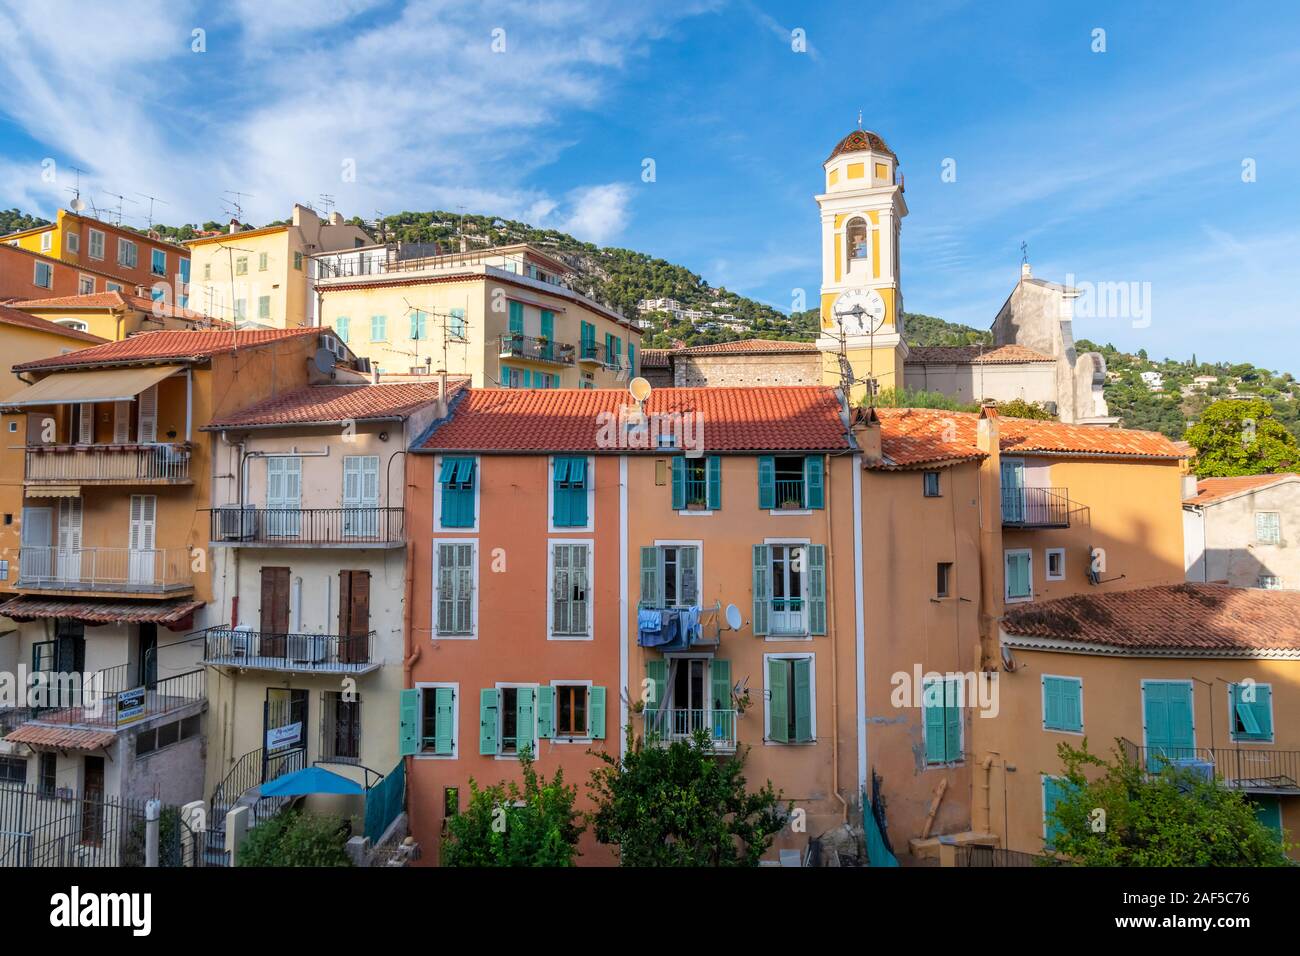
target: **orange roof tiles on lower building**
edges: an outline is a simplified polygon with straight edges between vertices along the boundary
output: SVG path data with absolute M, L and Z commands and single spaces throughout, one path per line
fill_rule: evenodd
M 438 382 L 422 381 L 408 383 L 340 384 L 307 386 L 267 400 L 216 420 L 205 426 L 204 430 L 250 427 L 269 427 L 299 424 L 325 424 L 352 421 L 400 420 L 416 409 L 436 401 L 440 395 Z M 468 380 L 460 379 L 449 383 L 447 392 L 454 395 Z
M 13 371 L 54 369 L 139 362 L 196 360 L 245 347 L 252 347 L 298 336 L 323 334 L 319 328 L 295 328 L 290 329 L 238 330 L 216 329 L 182 330 L 165 330 L 140 333 L 123 340 L 66 354 L 15 365 Z
M 1293 473 L 1270 474 L 1197 479 L 1197 494 L 1184 500 L 1184 504 L 1195 505 L 1211 504 L 1242 493 L 1259 490 L 1286 481 L 1300 477 Z

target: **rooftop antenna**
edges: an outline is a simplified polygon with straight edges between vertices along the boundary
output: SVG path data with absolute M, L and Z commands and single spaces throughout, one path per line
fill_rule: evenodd
M 128 198 L 122 194 L 105 190 L 106 194 L 119 200 L 118 204 L 114 225 L 121 225 L 123 217 L 123 204 L 128 201 L 135 205 L 135 201 Z
M 223 206 L 227 206 L 227 211 L 231 213 L 233 218 L 243 224 L 243 200 L 247 199 L 256 198 L 253 195 L 233 190 L 227 190 L 223 192 L 223 197 L 231 197 L 222 199 Z
M 1022 255 L 1022 265 L 1028 263 L 1028 256 L 1027 251 L 1028 249 L 1026 241 L 1021 241 L 1020 248 Z
M 318 201 L 323 211 L 325 217 L 328 218 L 335 205 L 335 197 L 329 194 L 321 193 L 318 197 Z
M 152 229 L 154 224 L 153 213 L 153 206 L 155 202 L 165 205 L 169 205 L 169 203 L 154 196 L 137 192 L 136 195 L 140 196 L 149 200 L 149 211 L 147 217 L 147 221 L 150 229 Z
M 80 174 L 85 171 L 77 167 L 71 167 L 76 175 L 74 187 L 66 187 L 66 191 L 73 193 L 73 198 L 69 204 L 69 208 L 75 213 L 79 213 L 86 208 L 86 202 L 80 198 Z
M 858 129 L 862 131 L 863 125 L 862 127 L 863 117 L 863 113 L 861 109 L 859 109 L 857 119 Z

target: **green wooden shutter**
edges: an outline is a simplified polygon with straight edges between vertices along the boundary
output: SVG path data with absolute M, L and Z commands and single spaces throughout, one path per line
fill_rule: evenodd
M 649 691 L 652 697 L 645 701 L 644 712 L 648 714 L 663 707 L 665 702 L 667 670 L 667 662 L 661 659 L 646 661 L 646 674 L 650 684 Z
M 944 684 L 942 680 L 931 680 L 924 683 L 923 698 L 923 712 L 924 732 L 927 762 L 931 764 L 940 764 L 946 762 L 944 704 Z
M 546 338 L 550 342 L 554 342 L 554 312 L 547 310 L 541 310 L 540 329 L 541 336 Z
M 714 739 L 728 741 L 732 739 L 734 715 L 733 710 L 731 664 L 729 660 L 713 659 L 710 665 L 711 697 L 711 706 L 712 712 L 710 720 Z
M 1082 719 L 1081 694 L 1081 679 L 1063 678 L 1060 681 L 1061 716 L 1063 729 L 1075 732 L 1081 732 L 1083 728 Z
M 768 663 L 768 739 L 780 742 L 788 742 L 788 661 L 784 659 L 770 659 Z
M 1260 685 L 1255 686 L 1254 702 L 1245 700 L 1245 685 L 1235 684 L 1231 686 L 1232 705 L 1235 716 L 1240 720 L 1243 731 L 1236 731 L 1236 719 L 1233 723 L 1233 738 L 1237 740 L 1267 740 L 1272 737 L 1271 688 Z
M 434 753 L 441 755 L 450 755 L 454 753 L 455 728 L 454 723 L 454 690 L 449 687 L 439 687 L 434 689 L 435 709 L 435 742 Z
M 570 525 L 569 503 L 570 499 L 566 488 L 562 487 L 568 476 L 569 462 L 567 458 L 556 457 L 552 459 L 552 497 L 553 511 L 552 522 L 555 527 L 564 527 Z
M 641 586 L 640 607 L 656 607 L 660 605 L 659 572 L 658 560 L 659 556 L 659 549 L 655 547 L 640 547 L 640 574 Z
M 399 695 L 399 756 L 407 756 L 417 754 L 420 748 L 420 691 L 416 689 L 402 689 Z
M 686 478 L 685 459 L 681 456 L 676 456 L 671 459 L 672 485 L 672 508 L 678 511 L 686 508 L 686 490 L 685 486 Z
M 499 729 L 498 724 L 499 692 L 494 688 L 480 690 L 480 754 L 489 755 L 495 755 L 499 750 L 498 741 Z
M 773 456 L 760 456 L 758 460 L 758 476 L 759 508 L 768 510 L 776 508 L 775 477 L 775 465 Z
M 812 662 L 811 658 L 801 658 L 793 661 L 792 666 L 795 689 L 795 719 L 796 741 L 801 742 L 809 742 L 813 741 L 812 724 L 812 680 L 811 676 Z
M 805 471 L 805 497 L 804 506 L 811 509 L 824 509 L 824 462 L 821 456 L 809 456 L 804 459 Z
M 1051 849 L 1056 839 L 1062 831 L 1062 827 L 1052 815 L 1058 803 L 1066 793 L 1066 787 L 1062 781 L 1044 775 L 1042 779 L 1044 818 L 1044 832 L 1046 848 Z
M 809 632 L 814 635 L 826 635 L 826 594 L 825 545 L 808 545 L 807 550 L 808 590 L 809 606 Z
M 553 737 L 554 687 L 547 685 L 537 687 L 537 735 L 539 739 L 548 739 Z
M 768 584 L 769 570 L 768 545 L 753 545 L 753 603 L 752 607 L 753 631 L 755 635 L 766 635 L 768 630 L 769 589 Z
M 521 752 L 526 747 L 531 747 L 533 757 L 537 757 L 537 749 L 534 743 L 535 719 L 535 701 L 533 688 L 522 687 L 517 689 L 516 698 L 516 751 Z
M 572 459 L 570 466 L 570 476 L 576 475 L 569 490 L 570 497 L 569 514 L 572 527 L 584 527 L 588 522 L 587 499 L 587 489 L 591 481 L 592 476 L 587 473 L 587 462 L 585 458 Z
M 706 463 L 707 495 L 707 507 L 711 510 L 719 510 L 721 506 L 721 458 L 717 456 L 708 456 Z
M 1045 729 L 1062 729 L 1062 715 L 1061 682 L 1059 678 L 1051 677 L 1042 677 L 1043 701 L 1043 725 Z
M 594 686 L 590 688 L 588 716 L 589 722 L 589 736 L 593 739 L 604 739 L 606 735 L 606 688 L 602 686 Z
M 944 685 L 945 690 L 944 727 L 945 739 L 944 744 L 945 758 L 948 763 L 962 759 L 961 729 L 962 719 L 962 709 L 958 704 L 958 685 L 957 680 L 945 680 Z
M 522 334 L 524 321 L 523 314 L 523 304 L 515 301 L 509 301 L 509 331 L 513 334 Z

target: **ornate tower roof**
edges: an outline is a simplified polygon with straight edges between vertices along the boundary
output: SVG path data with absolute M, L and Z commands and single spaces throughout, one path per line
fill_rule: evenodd
M 854 129 L 838 143 L 826 161 L 827 162 L 839 155 L 846 153 L 862 151 L 873 151 L 885 153 L 896 158 L 896 154 L 890 149 L 881 137 L 873 132 L 861 129 Z

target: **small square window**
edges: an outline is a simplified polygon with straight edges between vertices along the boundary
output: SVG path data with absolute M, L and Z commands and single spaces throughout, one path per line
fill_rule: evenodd
M 1278 512 L 1259 512 L 1255 513 L 1257 543 L 1266 544 L 1277 544 L 1281 543 L 1280 522 L 1280 516 Z
M 940 497 L 940 473 L 936 471 L 928 471 L 923 473 L 923 493 L 925 497 Z
M 1065 551 L 1061 548 L 1046 549 L 1045 555 L 1046 559 L 1046 579 L 1057 581 L 1065 579 Z
M 1259 587 L 1265 589 L 1281 589 L 1282 585 L 1281 578 L 1275 575 L 1261 575 L 1259 578 Z
M 937 564 L 936 595 L 941 598 L 950 596 L 952 562 L 941 562 Z
M 17 421 L 10 421 L 8 430 L 12 433 L 16 433 L 18 430 L 18 425 Z

